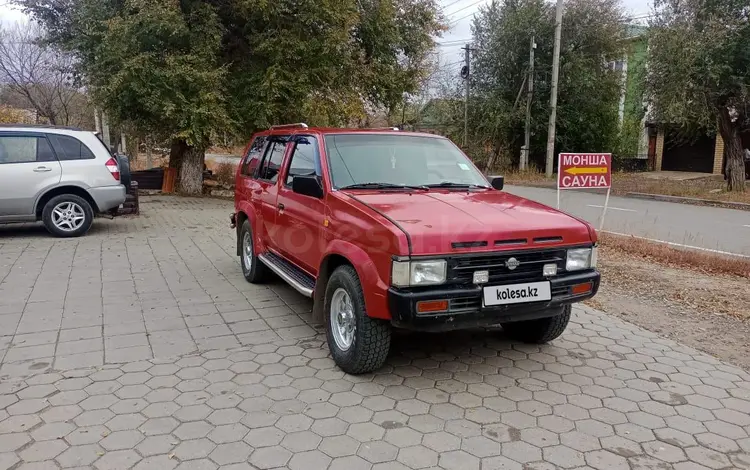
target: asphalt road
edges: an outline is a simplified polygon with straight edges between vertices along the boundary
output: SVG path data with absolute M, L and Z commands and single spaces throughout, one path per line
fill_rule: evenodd
M 677 246 L 750 257 L 750 212 L 737 210 L 617 197 L 612 196 L 605 219 L 604 231 L 641 237 L 668 243 Z M 598 229 L 605 199 L 604 195 L 569 190 L 561 192 L 561 202 L 560 209 L 591 222 Z M 507 186 L 505 191 L 555 207 L 557 198 L 555 190 L 527 187 Z

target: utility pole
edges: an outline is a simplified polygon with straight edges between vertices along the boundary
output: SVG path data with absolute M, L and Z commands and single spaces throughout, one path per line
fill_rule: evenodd
M 526 115 L 524 149 L 520 160 L 519 169 L 522 171 L 526 170 L 528 166 L 530 150 L 531 124 L 531 113 L 533 96 L 534 84 L 535 49 L 536 48 L 535 37 L 533 33 L 530 40 L 529 71 L 527 82 L 528 86 L 526 113 Z
M 465 83 L 465 105 L 463 145 L 465 149 L 468 145 L 468 115 L 470 91 L 470 77 L 471 73 L 470 60 L 470 53 L 471 49 L 469 44 L 467 43 L 463 49 L 465 50 L 465 64 L 462 73 Z
M 563 0 L 557 0 L 556 11 L 555 38 L 554 42 L 553 57 L 552 79 L 551 84 L 550 117 L 549 119 L 546 162 L 546 177 L 552 177 L 554 164 L 555 134 L 556 126 L 557 99 L 558 91 L 559 69 L 561 41 L 561 34 L 563 10 Z

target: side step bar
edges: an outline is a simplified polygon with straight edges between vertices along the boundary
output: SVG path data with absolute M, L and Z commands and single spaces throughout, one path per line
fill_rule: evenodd
M 301 270 L 296 266 L 277 255 L 273 253 L 268 252 L 259 255 L 258 258 L 270 269 L 301 294 L 307 297 L 312 297 L 315 286 L 315 279 L 310 276 Z

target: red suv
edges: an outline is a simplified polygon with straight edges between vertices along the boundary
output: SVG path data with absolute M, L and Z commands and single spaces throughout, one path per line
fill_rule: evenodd
M 237 229 L 237 251 L 245 278 L 252 283 L 263 282 L 273 272 L 302 294 L 314 299 L 313 319 L 325 323 L 329 348 L 336 363 L 347 373 L 358 374 L 378 369 L 387 357 L 393 328 L 428 331 L 438 331 L 502 325 L 508 335 L 522 341 L 542 344 L 558 337 L 568 325 L 572 304 L 595 296 L 601 275 L 595 270 L 597 233 L 588 223 L 543 205 L 503 192 L 503 177 L 488 180 L 450 140 L 439 136 L 388 129 L 345 129 L 309 128 L 304 124 L 275 126 L 254 136 L 236 173 L 235 211 L 231 225 Z

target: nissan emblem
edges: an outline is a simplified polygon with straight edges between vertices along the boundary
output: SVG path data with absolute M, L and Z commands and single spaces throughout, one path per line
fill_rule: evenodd
M 520 267 L 520 263 L 516 258 L 512 257 L 505 262 L 505 266 L 510 270 L 515 270 L 519 265 Z

